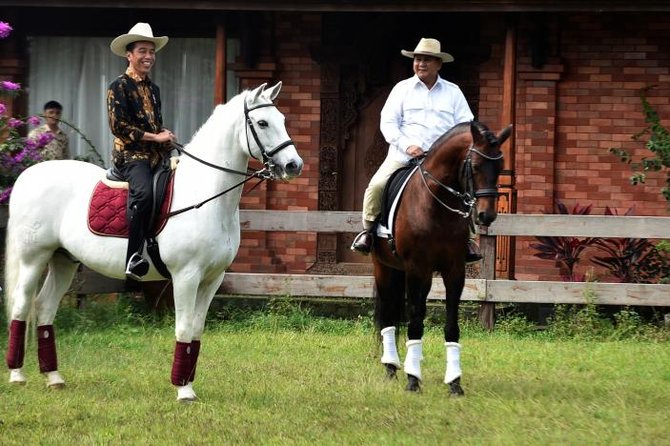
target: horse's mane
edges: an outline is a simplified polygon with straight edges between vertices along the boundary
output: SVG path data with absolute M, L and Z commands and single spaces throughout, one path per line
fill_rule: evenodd
M 437 139 L 431 146 L 429 150 L 429 154 L 435 148 L 452 138 L 470 130 L 471 125 L 474 125 L 486 139 L 488 144 L 493 145 L 497 144 L 497 139 L 495 134 L 489 130 L 489 128 L 484 124 L 478 121 L 472 121 L 470 122 L 463 122 L 456 125 L 450 129 Z
M 200 126 L 191 139 L 190 143 L 195 142 L 197 137 L 206 133 L 205 129 L 207 128 L 209 123 L 214 122 L 218 133 L 221 123 L 231 123 L 236 119 L 238 119 L 241 115 L 240 111 L 243 107 L 243 102 L 247 94 L 251 90 L 244 90 L 230 99 L 230 100 L 224 103 L 216 105 L 210 117 Z

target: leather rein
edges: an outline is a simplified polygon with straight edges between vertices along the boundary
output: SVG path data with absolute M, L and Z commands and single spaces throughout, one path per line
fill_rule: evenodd
M 475 148 L 472 144 L 468 149 L 466 158 L 463 162 L 463 166 L 461 172 L 461 178 L 464 185 L 465 192 L 460 192 L 442 183 L 425 169 L 423 159 L 419 166 L 423 183 L 431 196 L 445 208 L 465 218 L 470 217 L 477 198 L 482 197 L 498 197 L 498 187 L 474 190 L 474 183 L 472 163 L 472 153 L 474 152 L 486 160 L 495 161 L 503 159 L 503 152 L 496 156 L 490 156 L 483 153 Z M 462 202 L 464 210 L 452 208 L 433 193 L 428 185 L 426 177 L 437 184 L 440 188 L 445 190 Z
M 175 142 L 173 144 L 179 152 L 188 156 L 198 162 L 211 168 L 225 172 L 244 176 L 245 179 L 228 188 L 223 191 L 196 204 L 168 213 L 166 218 L 174 216 L 193 209 L 197 209 L 206 203 L 219 197 L 239 187 L 254 178 L 260 179 L 253 187 L 254 188 L 264 181 L 270 179 L 276 179 L 276 175 L 273 172 L 274 165 L 271 158 L 277 153 L 287 147 L 295 143 L 290 139 L 286 140 L 270 150 L 266 150 L 259 138 L 253 122 L 250 118 L 249 113 L 257 109 L 276 105 L 271 103 L 267 104 L 261 104 L 249 109 L 245 98 L 244 103 L 244 112 L 246 125 L 245 129 L 245 133 L 247 144 L 247 150 L 250 156 L 258 161 L 263 163 L 263 169 L 255 171 L 250 171 L 244 172 L 211 163 L 200 158 L 185 150 L 183 145 Z M 249 131 L 250 131 L 256 144 L 259 148 L 262 156 L 262 161 L 252 154 L 249 136 Z

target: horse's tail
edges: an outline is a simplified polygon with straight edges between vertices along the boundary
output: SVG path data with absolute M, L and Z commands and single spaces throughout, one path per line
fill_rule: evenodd
M 4 293 L 4 299 L 7 320 L 8 324 L 11 320 L 13 304 L 13 297 L 14 291 L 18 277 L 19 269 L 19 258 L 15 246 L 16 231 L 10 217 L 8 221 L 6 232 L 5 255 L 4 276 L 5 274 Z

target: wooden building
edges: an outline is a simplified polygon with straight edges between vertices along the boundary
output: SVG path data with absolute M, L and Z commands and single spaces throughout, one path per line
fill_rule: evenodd
M 313 210 L 360 210 L 364 187 L 386 154 L 386 145 L 378 128 L 379 112 L 391 87 L 399 80 L 411 76 L 411 62 L 400 55 L 400 49 L 413 49 L 420 37 L 438 37 L 446 51 L 454 55 L 456 62 L 444 65 L 441 76 L 461 86 L 477 118 L 495 130 L 513 122 L 516 135 L 504 146 L 506 169 L 502 182 L 501 212 L 538 213 L 551 210 L 556 199 L 571 206 L 593 204 L 593 214 L 603 214 L 606 206 L 623 211 L 634 206 L 636 215 L 666 216 L 669 206 L 659 192 L 665 181 L 664 174 L 651 174 L 645 185 L 629 185 L 630 169 L 607 151 L 611 146 L 629 149 L 638 157 L 649 155 L 643 144 L 630 138 L 645 127 L 639 95 L 642 88 L 655 86 L 646 93 L 652 105 L 666 120 L 670 115 L 670 1 L 506 1 L 361 0 L 357 1 L 228 1 L 136 0 L 131 10 L 126 3 L 75 1 L 0 0 L 0 20 L 11 23 L 15 30 L 11 38 L 0 42 L 0 78 L 24 82 L 30 95 L 30 39 L 41 36 L 115 37 L 139 21 L 150 22 L 157 36 L 210 38 L 215 49 L 212 97 L 199 100 L 220 103 L 231 93 L 226 73 L 234 75 L 236 88 L 242 89 L 280 80 L 285 84 L 277 104 L 287 117 L 287 127 L 305 161 L 304 175 L 290 183 L 268 183 L 243 195 L 242 207 L 252 209 Z M 369 261 L 348 251 L 352 234 L 278 233 L 244 232 L 239 254 L 230 270 L 241 272 L 281 272 L 357 273 L 369 270 Z M 501 242 L 497 266 L 498 276 L 530 280 L 558 278 L 558 269 L 550 262 L 536 259 L 528 246 L 531 240 L 521 238 Z M 237 41 L 239 51 L 231 58 L 229 41 Z M 16 102 L 13 111 L 26 111 L 26 103 Z M 161 84 L 164 97 L 171 93 Z

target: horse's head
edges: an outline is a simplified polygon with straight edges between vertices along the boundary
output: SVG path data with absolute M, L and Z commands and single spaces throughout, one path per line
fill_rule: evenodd
M 303 161 L 297 152 L 295 145 L 288 135 L 285 125 L 285 117 L 273 103 L 281 88 L 282 83 L 278 82 L 275 86 L 267 89 L 265 83 L 253 90 L 249 91 L 244 99 L 245 131 L 241 136 L 243 145 L 247 147 L 251 156 L 264 163 L 273 177 L 284 179 L 290 179 L 299 175 L 302 171 Z
M 476 199 L 476 223 L 481 225 L 488 226 L 497 218 L 498 181 L 499 175 L 503 167 L 503 154 L 499 147 L 511 136 L 512 126 L 509 126 L 496 135 L 481 123 L 473 121 L 470 126 L 473 142 L 467 152 L 464 165 L 466 186 L 466 190 L 474 195 Z

